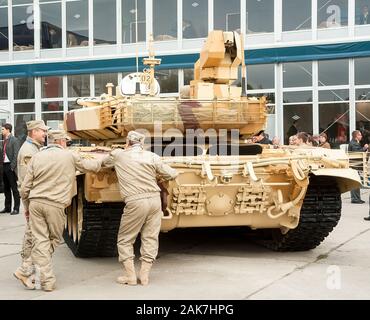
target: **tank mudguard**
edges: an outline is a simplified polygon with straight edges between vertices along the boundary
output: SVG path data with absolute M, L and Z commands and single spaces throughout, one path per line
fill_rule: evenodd
M 316 176 L 326 176 L 335 178 L 337 182 L 339 189 L 341 193 L 344 193 L 356 188 L 360 188 L 361 186 L 361 182 L 360 177 L 357 171 L 353 169 L 350 168 L 346 169 L 340 169 L 340 170 L 332 168 L 323 168 L 321 169 L 314 170 L 313 169 L 312 174 Z

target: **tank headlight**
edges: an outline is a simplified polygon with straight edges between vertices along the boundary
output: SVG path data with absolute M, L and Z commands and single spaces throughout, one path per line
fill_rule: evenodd
M 225 184 L 227 184 L 231 182 L 233 175 L 231 174 L 223 174 L 221 177 L 221 182 Z

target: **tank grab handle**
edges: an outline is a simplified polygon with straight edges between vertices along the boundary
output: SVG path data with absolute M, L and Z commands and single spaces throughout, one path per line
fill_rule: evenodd
M 267 213 L 268 217 L 272 219 L 276 219 L 280 217 L 285 214 L 290 209 L 297 205 L 299 201 L 303 198 L 307 189 L 307 187 L 303 187 L 300 191 L 299 195 L 293 200 L 289 202 L 273 205 L 268 208 Z M 272 214 L 272 210 L 273 210 L 277 209 L 281 211 L 276 214 Z M 281 191 L 279 188 L 278 192 Z M 280 198 L 281 200 L 281 197 L 277 197 Z
M 250 178 L 255 182 L 258 182 L 260 180 L 256 175 L 254 171 L 253 163 L 248 161 L 244 166 L 243 175 L 245 178 L 249 173 Z
M 209 181 L 213 181 L 215 177 L 214 176 L 212 172 L 210 163 L 208 162 L 203 162 L 202 167 L 202 176 L 205 176 L 206 175 Z
M 169 220 L 173 218 L 173 215 L 171 211 L 166 208 L 166 213 L 167 211 L 168 215 L 165 215 L 163 211 L 162 213 L 162 219 L 165 220 Z

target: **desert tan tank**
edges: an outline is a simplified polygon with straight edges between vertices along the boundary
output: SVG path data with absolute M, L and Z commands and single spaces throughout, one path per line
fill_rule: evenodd
M 244 143 L 245 139 L 264 129 L 266 121 L 266 99 L 248 98 L 245 94 L 245 74 L 243 42 L 239 34 L 231 32 L 213 31 L 209 36 L 194 67 L 194 80 L 186 87 L 182 89 L 179 97 L 158 97 L 159 87 L 154 77 L 154 67 L 160 63 L 151 51 L 144 63 L 149 68 L 140 73 L 135 73 L 126 77 L 113 96 L 113 85 L 107 84 L 108 92 L 97 98 L 82 98 L 77 101 L 83 108 L 66 113 L 65 128 L 74 138 L 90 140 L 92 147 L 78 148 L 86 157 L 103 157 L 113 148 L 123 147 L 127 131 L 140 130 L 147 135 L 145 147 L 162 156 L 164 161 L 181 172 L 176 180 L 161 185 L 163 214 L 161 231 L 167 232 L 176 228 L 238 226 L 264 230 L 266 236 L 264 244 L 275 250 L 284 251 L 308 250 L 316 247 L 329 234 L 339 221 L 341 213 L 341 194 L 359 185 L 360 181 L 357 172 L 349 167 L 348 157 L 344 151 L 309 147 L 301 148 L 285 146 L 275 149 L 260 145 Z M 97 174 L 78 175 L 76 181 L 76 195 L 67 211 L 68 218 L 64 238 L 76 256 L 113 256 L 117 254 L 116 245 L 117 234 L 123 206 L 119 193 L 116 174 L 113 169 L 104 169 Z M 231 85 L 238 77 L 238 70 L 242 63 L 242 87 Z

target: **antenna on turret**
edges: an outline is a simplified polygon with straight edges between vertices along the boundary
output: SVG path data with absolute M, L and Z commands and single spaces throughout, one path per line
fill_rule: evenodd
M 148 47 L 149 53 L 149 57 L 143 59 L 143 64 L 149 66 L 149 76 L 148 82 L 150 90 L 150 96 L 154 96 L 155 94 L 156 87 L 154 73 L 154 69 L 156 65 L 160 65 L 161 63 L 161 59 L 155 58 L 155 56 L 153 46 L 153 36 L 151 33 L 149 36 L 149 49 Z M 144 70 L 144 72 L 148 72 L 147 70 Z
M 241 97 L 245 97 L 247 96 L 246 91 L 246 71 L 244 47 L 244 35 L 245 34 L 241 33 L 241 42 L 242 60 L 242 84 L 241 82 L 242 88 Z
M 141 93 L 140 86 L 139 67 L 138 50 L 138 11 L 137 0 L 135 0 L 135 33 L 136 51 L 136 79 L 135 94 L 139 94 Z

